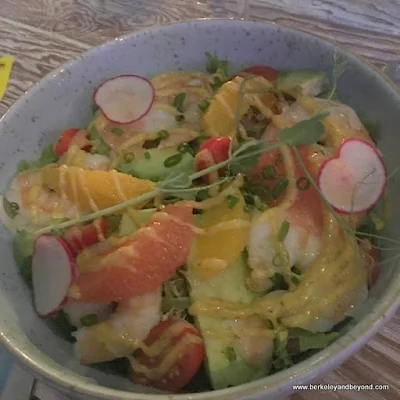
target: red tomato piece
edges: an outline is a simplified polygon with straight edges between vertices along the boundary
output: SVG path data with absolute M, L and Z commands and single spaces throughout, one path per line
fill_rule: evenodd
M 231 139 L 230 137 L 218 137 L 209 139 L 202 143 L 197 154 L 195 158 L 195 166 L 197 171 L 203 170 L 214 164 L 221 163 L 229 158 L 229 150 Z M 210 180 L 208 175 L 202 177 L 207 183 Z M 219 174 L 223 173 L 224 169 L 217 170 Z
M 176 392 L 183 388 L 195 375 L 199 369 L 203 361 L 205 355 L 203 341 L 194 326 L 187 322 L 182 320 L 170 320 L 164 321 L 153 327 L 144 343 L 146 347 L 137 351 L 133 356 L 131 381 L 136 384 L 144 385 L 171 392 Z
M 71 144 L 72 141 L 76 134 L 78 133 L 79 129 L 74 128 L 70 128 L 62 132 L 59 138 L 54 147 L 54 151 L 57 157 L 61 157 L 68 149 Z
M 245 68 L 243 72 L 249 73 L 263 77 L 269 81 L 272 82 L 276 80 L 278 76 L 278 71 L 271 67 L 267 66 L 251 66 L 253 67 Z
M 63 238 L 69 246 L 75 256 L 81 251 L 85 248 L 89 247 L 100 242 L 102 238 L 106 236 L 108 230 L 107 219 L 102 218 L 82 227 L 74 226 L 68 229 L 64 235 Z

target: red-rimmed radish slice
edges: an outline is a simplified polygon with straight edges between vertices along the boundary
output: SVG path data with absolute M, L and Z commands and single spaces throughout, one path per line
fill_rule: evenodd
M 319 173 L 318 182 L 319 187 L 326 199 L 337 211 L 345 213 L 352 213 L 365 211 L 374 206 L 381 196 L 385 187 L 386 181 L 386 170 L 382 158 L 377 149 L 373 147 L 370 143 L 360 139 L 348 139 L 342 143 L 339 149 L 338 156 L 334 158 L 329 159 L 322 165 Z
M 68 289 L 75 278 L 76 273 L 74 259 L 73 255 L 67 244 L 60 238 L 45 234 L 38 237 L 35 242 L 32 263 L 32 274 L 34 301 L 35 308 L 39 315 L 43 317 L 52 315 L 58 311 L 65 302 Z
M 122 75 L 110 79 L 101 84 L 96 90 L 93 97 L 94 103 L 99 107 L 106 118 L 112 122 L 123 124 L 135 122 L 147 114 L 153 103 L 155 94 L 153 86 L 150 81 L 143 77 L 136 75 Z

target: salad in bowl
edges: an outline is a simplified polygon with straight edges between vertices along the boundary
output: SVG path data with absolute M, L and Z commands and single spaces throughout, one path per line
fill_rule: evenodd
M 14 235 L 14 256 L 20 272 L 32 290 L 34 307 L 39 316 L 54 323 L 73 344 L 73 352 L 81 364 L 100 364 L 118 359 L 127 365 L 126 378 L 137 384 L 171 392 L 187 391 L 200 380 L 203 389 L 221 389 L 250 382 L 285 369 L 325 348 L 338 337 L 338 329 L 350 320 L 353 313 L 366 299 L 378 276 L 379 231 L 386 224 L 385 189 L 387 177 L 384 161 L 375 141 L 371 124 L 363 123 L 353 109 L 337 97 L 336 85 L 346 66 L 340 56 L 335 56 L 333 76 L 329 79 L 325 71 L 305 69 L 277 70 L 265 65 L 254 65 L 229 76 L 227 60 L 206 52 L 206 71 L 167 71 L 150 78 L 129 73 L 102 81 L 93 94 L 94 113 L 88 126 L 72 126 L 60 133 L 56 142 L 45 148 L 38 159 L 21 161 L 2 198 L 1 220 Z

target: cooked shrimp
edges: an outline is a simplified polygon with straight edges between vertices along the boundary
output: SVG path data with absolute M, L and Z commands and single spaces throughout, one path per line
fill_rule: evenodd
M 310 214 L 314 211 L 303 203 L 299 201 L 294 206 L 287 209 L 276 207 L 268 209 L 252 222 L 249 239 L 248 250 L 249 256 L 248 261 L 252 271 L 248 283 L 250 289 L 257 292 L 263 292 L 271 288 L 273 284 L 270 278 L 276 273 L 281 273 L 290 283 L 291 274 L 290 270 L 294 265 L 303 272 L 314 260 L 318 254 L 320 247 L 320 237 L 322 229 L 322 222 Z M 288 232 L 283 241 L 279 240 L 278 235 L 284 221 L 289 224 Z
M 156 325 L 161 319 L 161 287 L 154 291 L 141 296 L 137 296 L 119 304 L 117 310 L 112 314 L 108 320 L 89 327 L 80 328 L 74 335 L 77 340 L 74 346 L 75 355 L 81 363 L 86 364 L 108 361 L 130 355 L 139 347 L 142 341 L 146 338 L 152 327 Z
M 12 181 L 9 189 L 5 195 L 8 201 L 18 204 L 18 214 L 14 221 L 16 225 L 25 226 L 31 225 L 36 226 L 45 226 L 49 224 L 53 218 L 74 218 L 78 216 L 78 211 L 75 206 L 66 199 L 62 199 L 58 194 L 48 189 L 43 183 L 42 174 L 40 170 L 32 170 L 19 173 Z
M 85 151 L 73 144 L 64 155 L 58 160 L 58 164 L 60 165 L 77 166 L 87 170 L 109 170 L 110 164 L 110 158 L 104 155 L 96 154 L 92 154 Z
M 265 322 L 255 315 L 246 319 L 233 321 L 231 326 L 234 336 L 233 347 L 237 354 L 249 365 L 258 368 L 262 368 L 267 366 L 272 359 L 274 347 L 273 336 L 273 332 L 266 329 Z
M 354 110 L 350 106 L 334 101 L 330 101 L 313 97 L 301 97 L 297 101 L 301 107 L 311 114 L 322 109 L 329 114 L 324 120 L 325 130 L 325 134 L 321 141 L 328 147 L 337 148 L 345 139 L 358 137 L 365 140 L 372 141 L 368 133 Z

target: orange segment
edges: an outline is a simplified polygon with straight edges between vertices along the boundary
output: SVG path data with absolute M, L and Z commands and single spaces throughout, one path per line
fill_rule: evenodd
M 139 196 L 151 190 L 155 187 L 155 183 L 147 180 L 138 179 L 131 176 L 114 171 L 91 171 L 73 166 L 63 166 L 57 167 L 48 167 L 43 170 L 43 178 L 44 182 L 50 189 L 54 190 L 62 197 L 66 197 L 83 211 L 87 212 L 101 210 L 113 206 L 122 202 Z M 145 204 L 141 203 L 134 207 L 139 208 Z
M 245 203 L 243 197 L 239 194 L 234 196 L 239 200 L 231 210 L 227 200 L 203 214 L 201 218 L 200 227 L 207 230 L 206 234 L 197 236 L 190 260 L 188 269 L 200 278 L 205 279 L 211 278 L 223 270 L 229 265 L 235 261 L 247 244 L 250 224 L 249 221 L 249 216 L 244 210 Z
M 204 114 L 202 122 L 202 126 L 207 136 L 228 136 L 232 134 L 235 124 L 236 118 L 241 118 L 248 110 L 250 105 L 254 104 L 254 94 L 257 92 L 261 97 L 269 91 L 272 85 L 265 79 L 261 77 L 254 77 L 244 82 L 244 78 L 237 76 L 232 80 L 227 82 L 220 87 L 214 96 L 207 110 Z M 242 91 L 242 96 L 239 95 Z M 239 104 L 240 97 L 241 100 Z

